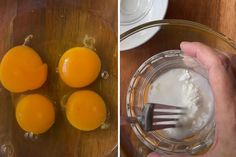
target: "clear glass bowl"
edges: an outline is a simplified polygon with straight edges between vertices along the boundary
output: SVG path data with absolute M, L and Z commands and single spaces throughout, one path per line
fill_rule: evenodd
M 156 144 L 151 141 L 142 140 L 146 135 L 141 133 L 142 131 L 134 124 L 130 124 L 124 120 L 129 116 L 135 115 L 135 111 L 128 108 L 130 104 L 127 104 L 129 97 L 132 92 L 129 90 L 130 80 L 134 80 L 136 70 L 143 64 L 149 62 L 148 59 L 157 54 L 164 51 L 171 50 L 177 50 L 181 48 L 179 46 L 182 41 L 196 41 L 204 43 L 210 46 L 226 52 L 236 54 L 236 44 L 230 39 L 224 35 L 215 31 L 208 27 L 204 25 L 197 23 L 189 21 L 182 20 L 166 19 L 167 20 L 154 21 L 140 25 L 122 34 L 120 38 L 121 39 L 121 43 L 126 41 L 127 38 L 135 36 L 138 32 L 156 27 L 160 29 L 156 35 L 144 44 L 136 48 L 129 50 L 121 52 L 121 83 L 120 81 L 121 87 L 121 119 L 124 119 L 121 122 L 121 149 L 122 154 L 129 156 L 145 156 L 152 150 L 154 150 L 163 153 L 184 153 L 182 152 L 193 154 L 200 152 L 197 150 L 202 150 L 212 143 L 211 139 L 210 141 L 202 145 L 191 147 L 185 147 L 184 145 L 180 152 L 173 151 L 172 145 L 163 145 L 161 150 L 155 146 Z M 177 58 L 181 56 L 176 56 L 173 58 Z M 128 94 L 124 93 L 128 90 Z M 212 122 L 209 126 L 213 126 Z M 145 146 L 149 144 L 149 148 Z M 136 131 L 133 131 L 134 126 Z M 193 148 L 195 149 L 188 149 Z
M 135 73 L 131 80 L 128 90 L 126 103 L 127 103 L 126 109 L 127 111 L 128 119 L 136 119 L 142 116 L 142 112 L 141 110 L 148 101 L 148 93 L 151 87 L 151 84 L 160 76 L 164 73 L 170 70 L 178 68 L 185 69 L 196 72 L 202 76 L 207 79 L 208 78 L 207 71 L 197 62 L 193 59 L 188 57 L 184 57 L 180 50 L 171 50 L 162 52 L 155 55 L 150 58 L 141 65 Z M 131 127 L 139 139 L 147 146 L 154 151 L 170 154 L 177 153 L 184 153 L 195 154 L 203 151 L 213 143 L 214 137 L 214 132 L 215 126 L 213 113 L 214 109 L 212 109 L 212 113 L 210 113 L 210 117 L 204 126 L 198 131 L 189 137 L 182 139 L 176 139 L 170 138 L 161 130 L 149 132 L 145 132 L 142 128 L 139 123 L 131 123 Z

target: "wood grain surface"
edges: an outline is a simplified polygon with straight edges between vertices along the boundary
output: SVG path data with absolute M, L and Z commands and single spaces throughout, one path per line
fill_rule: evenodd
M 11 156 L 22 157 L 97 157 L 113 155 L 116 150 L 118 136 L 117 127 L 118 119 L 117 110 L 118 106 L 117 101 L 117 23 L 117 0 L 108 1 L 104 0 L 23 0 L 2 0 L 0 3 L 0 59 L 11 47 L 23 44 L 24 39 L 27 35 L 32 34 L 33 38 L 28 45 L 37 51 L 42 58 L 43 62 L 47 63 L 49 68 L 47 82 L 39 89 L 23 93 L 16 94 L 12 94 L 7 91 L 1 86 L 0 95 L 0 147 L 4 150 L 8 150 L 12 151 Z M 79 89 L 70 88 L 63 83 L 59 77 L 57 71 L 57 65 L 61 55 L 67 50 L 72 47 L 79 46 L 84 46 L 84 41 L 95 49 L 100 58 L 102 63 L 102 67 L 101 71 L 107 71 L 110 77 L 106 80 L 99 77 L 94 83 L 82 89 L 90 89 L 100 94 L 106 103 L 108 112 L 105 129 L 98 129 L 88 132 L 82 132 L 72 127 L 68 122 L 65 116 L 64 104 L 65 99 L 74 91 Z M 44 134 L 38 136 L 38 140 L 25 138 L 24 132 L 16 122 L 14 113 L 17 102 L 21 96 L 30 93 L 39 93 L 48 96 L 54 104 L 56 112 L 56 120 L 52 128 Z M 0 156 L 4 156 L 1 148 Z
M 170 19 L 183 19 L 198 22 L 206 25 L 224 34 L 228 37 L 236 41 L 236 19 L 235 21 L 236 13 L 236 0 L 198 0 L 169 0 L 169 4 L 167 12 L 165 18 Z M 121 52 L 120 57 L 120 94 L 121 116 L 121 152 L 122 156 L 132 157 L 145 156 L 151 151 L 144 146 L 139 142 L 133 143 L 134 141 L 138 141 L 136 137 L 129 126 L 125 123 L 126 111 L 125 107 L 126 103 L 126 96 L 128 85 L 132 76 L 137 68 L 148 58 L 155 54 L 155 51 L 150 51 L 156 49 L 154 48 L 159 46 L 162 50 L 161 45 L 169 41 L 162 41 L 156 36 L 162 36 L 162 31 L 152 38 L 150 42 L 144 44 L 138 48 L 124 52 Z M 135 144 L 136 148 L 133 148 Z

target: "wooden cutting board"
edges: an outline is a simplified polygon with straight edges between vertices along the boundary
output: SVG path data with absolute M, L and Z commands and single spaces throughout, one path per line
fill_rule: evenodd
M 165 18 L 170 19 L 183 19 L 198 22 L 206 25 L 224 34 L 228 37 L 236 41 L 236 0 L 200 0 L 169 0 L 169 4 L 166 16 Z M 126 97 L 128 85 L 131 78 L 134 72 L 134 69 L 137 69 L 143 62 L 154 54 L 147 53 L 152 45 L 148 44 L 140 46 L 138 50 L 140 53 L 133 52 L 132 50 L 121 53 L 120 58 L 120 95 L 121 115 L 126 115 L 125 104 L 126 106 Z M 122 150 L 121 152 L 122 156 L 133 157 L 137 157 L 138 155 L 136 151 L 134 151 L 133 144 L 129 141 L 133 141 L 138 138 L 133 134 L 131 128 L 121 124 L 121 146 Z M 148 154 L 150 150 L 148 150 L 140 143 L 135 144 L 140 146 L 139 154 Z M 154 36 L 151 43 L 155 43 L 155 38 Z M 122 124 L 122 118 L 121 121 Z
M 117 144 L 118 135 L 117 128 L 118 118 L 117 111 L 118 107 L 117 100 L 117 22 L 117 0 L 49 0 L 0 0 L 0 59 L 11 47 L 23 44 L 25 36 L 32 34 L 33 38 L 28 45 L 37 51 L 49 68 L 48 77 L 46 83 L 39 89 L 33 91 L 17 94 L 10 94 L 0 85 L 0 147 L 4 144 L 10 147 L 14 147 L 14 151 L 13 156 L 20 157 L 97 157 L 106 156 L 115 152 Z M 57 73 L 57 66 L 60 56 L 68 49 L 75 46 L 83 46 L 83 42 L 87 35 L 87 38 L 95 39 L 94 47 L 102 62 L 102 71 L 106 71 L 110 74 L 106 80 L 99 77 L 94 83 L 82 89 L 90 89 L 100 94 L 106 103 L 108 112 L 107 125 L 107 129 L 99 129 L 88 132 L 82 132 L 72 127 L 68 122 L 65 116 L 65 111 L 61 105 L 64 96 L 79 89 L 69 88 L 62 82 Z M 52 128 L 44 134 L 38 136 L 38 140 L 32 140 L 24 138 L 24 132 L 18 125 L 15 119 L 14 111 L 18 98 L 23 94 L 38 93 L 48 96 L 54 103 L 56 111 L 56 120 Z

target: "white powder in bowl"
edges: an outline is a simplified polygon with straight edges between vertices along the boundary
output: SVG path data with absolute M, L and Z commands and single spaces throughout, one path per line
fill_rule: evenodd
M 174 116 L 180 118 L 177 124 L 179 126 L 176 128 L 163 129 L 163 132 L 167 137 L 177 139 L 183 139 L 191 136 L 198 131 L 204 127 L 209 119 L 213 115 L 214 101 L 211 89 L 209 85 L 208 80 L 201 75 L 193 71 L 179 68 L 180 69 L 173 69 L 165 73 L 160 76 L 152 83 L 148 92 L 148 102 L 152 102 L 173 105 L 179 106 L 186 107 L 186 114 L 181 116 Z

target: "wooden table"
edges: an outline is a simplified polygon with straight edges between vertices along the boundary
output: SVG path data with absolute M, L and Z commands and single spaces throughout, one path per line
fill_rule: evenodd
M 201 0 L 170 0 L 167 13 L 165 18 L 170 19 L 183 19 L 198 22 L 206 25 L 222 33 L 236 41 L 236 19 L 235 21 L 236 13 L 236 0 Z M 126 115 L 125 104 L 126 106 L 126 98 L 127 88 L 130 80 L 133 74 L 140 64 L 143 62 L 153 54 L 145 53 L 146 49 L 151 46 L 148 43 L 143 45 L 135 52 L 131 50 L 124 53 L 121 53 L 120 58 L 120 97 L 121 113 L 121 117 L 123 117 Z M 130 157 L 136 157 L 139 155 L 133 150 L 131 142 L 126 142 L 131 139 L 136 139 L 136 136 L 132 132 L 131 127 L 124 127 L 124 120 L 121 119 L 121 141 L 122 155 Z M 146 154 L 150 151 L 144 148 L 142 151 L 145 151 L 141 154 Z M 143 148 L 142 144 L 137 144 L 142 148 Z M 152 43 L 155 43 L 155 36 L 154 38 Z

